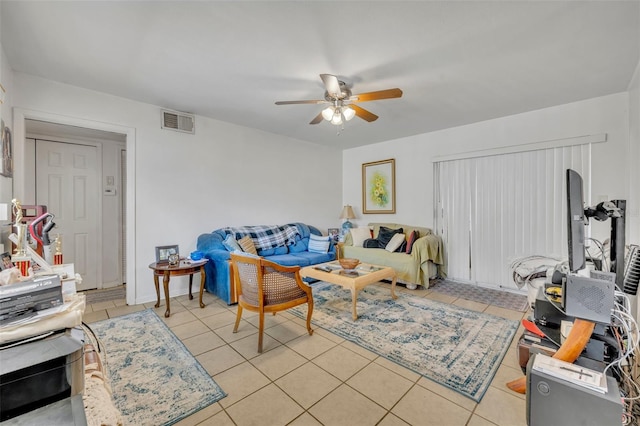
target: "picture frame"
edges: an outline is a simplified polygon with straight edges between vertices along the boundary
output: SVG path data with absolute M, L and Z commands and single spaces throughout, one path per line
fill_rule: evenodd
M 331 241 L 335 242 L 336 244 L 339 240 L 340 236 L 340 229 L 338 228 L 329 228 L 328 231 L 328 235 Z
M 156 259 L 156 264 L 169 264 L 169 256 L 173 254 L 179 255 L 179 245 L 166 245 L 164 246 L 159 246 L 155 247 Z
M 11 178 L 13 177 L 12 138 L 11 132 L 9 128 L 4 125 L 3 119 L 0 123 L 1 145 L 2 154 L 0 162 L 0 175 Z
M 9 269 L 14 267 L 14 265 L 12 262 L 11 255 L 9 252 L 5 252 L 0 255 L 0 271 L 3 270 Z
M 377 161 L 362 164 L 362 198 L 363 214 L 395 214 L 396 210 L 395 189 L 395 159 L 388 159 L 386 160 Z

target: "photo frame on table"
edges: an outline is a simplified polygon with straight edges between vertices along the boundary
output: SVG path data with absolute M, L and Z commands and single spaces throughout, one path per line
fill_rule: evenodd
M 336 244 L 339 240 L 340 234 L 340 229 L 338 228 L 329 228 L 328 231 L 328 235 L 331 241 L 335 242 Z
M 9 269 L 14 267 L 13 263 L 12 262 L 11 256 L 9 252 L 5 252 L 0 255 L 0 270 L 4 270 Z
M 366 163 L 362 164 L 362 202 L 364 214 L 395 214 L 395 159 L 388 159 L 379 161 Z
M 179 256 L 179 249 L 178 245 L 167 245 L 165 246 L 158 246 L 155 248 L 156 256 L 156 263 L 158 264 L 169 263 L 169 256 L 174 255 L 174 254 Z

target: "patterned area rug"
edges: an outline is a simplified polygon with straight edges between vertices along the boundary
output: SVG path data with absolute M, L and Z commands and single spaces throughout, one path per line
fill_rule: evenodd
M 430 283 L 430 288 L 437 292 L 469 300 L 522 312 L 526 312 L 529 306 L 527 296 L 510 292 L 480 287 L 476 285 L 463 283 L 440 279 L 436 279 Z
M 314 304 L 313 323 L 430 379 L 479 402 L 488 388 L 518 328 L 518 322 L 426 299 L 398 293 L 398 299 L 392 300 L 389 289 L 369 285 L 359 293 L 357 304 L 358 319 L 353 321 L 351 315 L 351 293 L 338 286 L 321 282 L 313 285 Z M 302 304 L 290 311 L 302 318 L 306 318 L 307 306 Z
M 89 326 L 100 340 L 106 354 L 106 364 L 116 406 L 121 412 L 126 424 L 135 425 L 171 425 L 223 398 L 227 395 L 215 382 L 152 309 L 94 323 Z

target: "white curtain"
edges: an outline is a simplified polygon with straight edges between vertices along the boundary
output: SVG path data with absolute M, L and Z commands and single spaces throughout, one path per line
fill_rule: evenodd
M 434 163 L 435 193 L 435 227 L 443 239 L 447 255 L 448 277 L 455 280 L 476 283 L 487 287 L 518 289 L 512 279 L 509 264 L 516 258 L 532 255 L 556 256 L 563 258 L 567 257 L 566 168 L 575 169 L 583 178 L 585 203 L 590 205 L 591 144 L 578 145 L 480 157 L 449 160 Z

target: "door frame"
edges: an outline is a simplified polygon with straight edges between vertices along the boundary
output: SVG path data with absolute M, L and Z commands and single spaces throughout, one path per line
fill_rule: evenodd
M 125 143 L 127 164 L 126 207 L 126 221 L 127 225 L 126 234 L 126 255 L 127 259 L 126 272 L 127 283 L 126 288 L 126 301 L 128 305 L 134 305 L 136 300 L 136 278 L 135 274 L 136 256 L 135 186 L 135 149 L 136 143 L 135 128 L 113 124 L 33 110 L 18 108 L 13 108 L 14 141 L 14 161 L 13 190 L 15 198 L 22 198 L 27 192 L 26 184 L 28 180 L 25 174 L 25 168 L 20 166 L 26 164 L 25 139 L 26 139 L 25 120 L 30 119 L 60 124 L 118 133 L 126 135 Z

